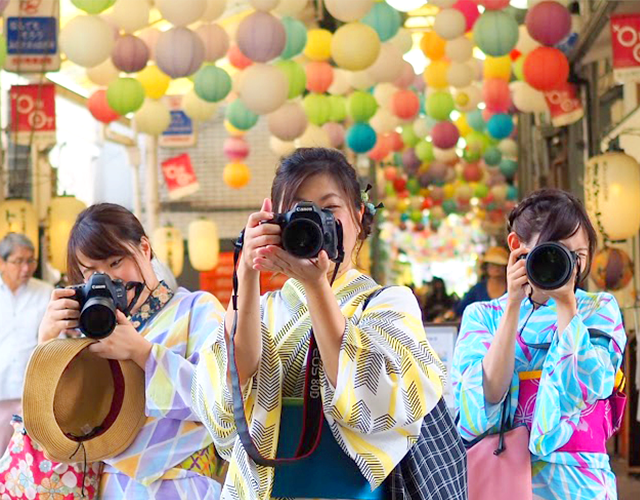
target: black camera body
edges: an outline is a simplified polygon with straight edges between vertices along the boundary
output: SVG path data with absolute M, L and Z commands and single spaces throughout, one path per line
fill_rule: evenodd
M 79 322 L 80 330 L 88 337 L 95 339 L 103 339 L 110 335 L 116 327 L 116 309 L 126 312 L 128 308 L 127 295 L 127 285 L 121 280 L 113 280 L 107 275 L 103 273 L 94 273 L 85 284 L 68 287 L 76 292 L 73 298 L 79 302 L 81 310 Z
M 315 258 L 323 250 L 327 252 L 329 259 L 335 262 L 340 262 L 344 255 L 342 226 L 330 210 L 322 209 L 312 202 L 305 201 L 297 203 L 289 212 L 275 215 L 273 219 L 267 222 L 279 225 L 282 230 L 281 238 L 283 248 L 292 255 L 301 258 Z
M 575 269 L 579 262 L 579 258 L 576 252 L 570 250 L 565 246 L 557 242 L 548 242 L 539 244 L 535 247 L 526 255 L 522 255 L 518 260 L 526 259 L 526 270 L 530 284 L 542 290 L 555 290 L 560 288 L 566 284 L 572 279 Z

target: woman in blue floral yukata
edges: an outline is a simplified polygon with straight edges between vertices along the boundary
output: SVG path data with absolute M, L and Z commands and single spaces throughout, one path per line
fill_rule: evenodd
M 203 292 L 191 293 L 181 288 L 174 292 L 153 272 L 151 245 L 138 219 L 125 208 L 111 204 L 97 204 L 80 214 L 71 232 L 68 248 L 69 276 L 73 283 L 83 283 L 95 272 L 107 273 L 113 279 L 143 283 L 145 288 L 128 318 L 118 310 L 118 325 L 111 335 L 89 347 L 98 356 L 109 359 L 132 360 L 145 371 L 146 405 L 147 421 L 130 447 L 121 454 L 105 461 L 98 497 L 103 500 L 139 500 L 214 499 L 219 497 L 224 468 L 215 451 L 210 435 L 191 409 L 191 380 L 199 358 L 199 351 L 222 320 L 224 310 L 214 296 Z M 56 289 L 38 333 L 42 342 L 56 338 L 62 333 L 77 335 L 79 303 L 71 298 L 74 292 L 68 289 Z M 130 290 L 128 300 L 135 298 Z
M 597 242 L 596 233 L 581 203 L 574 196 L 559 190 L 542 190 L 529 195 L 510 213 L 508 242 L 511 250 L 507 271 L 508 291 L 502 298 L 473 304 L 465 311 L 457 344 L 452 377 L 457 406 L 460 411 L 459 430 L 464 440 L 470 442 L 497 429 L 503 401 L 509 397 L 510 423 L 526 424 L 530 432 L 529 448 L 532 464 L 533 499 L 612 500 L 617 498 L 615 477 L 610 466 L 605 444 L 619 423 L 622 405 L 616 397 L 620 368 L 626 341 L 619 308 L 613 296 L 607 293 L 590 293 L 577 289 L 576 285 L 586 277 Z M 559 289 L 543 291 L 532 286 L 526 268 L 526 259 L 520 259 L 537 245 L 546 242 L 559 242 L 578 256 L 573 279 Z

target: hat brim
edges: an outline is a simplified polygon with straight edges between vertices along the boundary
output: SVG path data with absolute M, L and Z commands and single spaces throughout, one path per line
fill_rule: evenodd
M 507 266 L 508 264 L 508 260 L 503 259 L 499 257 L 491 257 L 483 259 L 485 260 L 482 261 L 487 264 L 493 264 L 501 266 Z
M 123 392 L 120 409 L 107 429 L 91 438 L 81 442 L 66 435 L 58 424 L 54 410 L 54 400 L 58 383 L 63 373 L 71 361 L 95 341 L 90 339 L 55 339 L 36 347 L 31 357 L 26 371 L 23 393 L 23 416 L 25 428 L 32 439 L 44 448 L 48 457 L 53 460 L 64 463 L 73 463 L 82 462 L 86 457 L 87 462 L 99 461 L 118 455 L 129 447 L 146 421 L 145 410 L 145 373 L 132 361 L 117 361 L 123 381 Z M 85 451 L 80 451 L 83 444 Z

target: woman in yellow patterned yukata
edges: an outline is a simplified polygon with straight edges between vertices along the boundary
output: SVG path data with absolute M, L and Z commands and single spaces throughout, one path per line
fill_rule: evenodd
M 211 347 L 204 349 L 194 382 L 194 408 L 213 436 L 217 449 L 230 464 L 222 495 L 223 499 L 321 498 L 367 499 L 396 498 L 386 480 L 415 444 L 426 416 L 440 410 L 444 369 L 427 342 L 418 302 L 409 288 L 396 286 L 382 289 L 373 279 L 357 270 L 354 263 L 359 247 L 371 231 L 375 209 L 362 194 L 354 169 L 340 152 L 321 148 L 300 149 L 281 160 L 272 187 L 272 200 L 265 199 L 261 211 L 250 215 L 243 237 L 243 249 L 238 268 L 238 317 L 234 320 L 233 301 Z M 284 250 L 281 225 L 273 223 L 274 209 L 281 214 L 306 205 L 299 202 L 310 202 L 342 224 L 344 259 L 332 284 L 336 265 L 324 249 L 314 258 L 299 258 Z M 325 415 L 319 448 L 308 458 L 296 464 L 271 467 L 268 460 L 295 452 L 304 411 L 294 411 L 303 395 L 305 408 L 311 399 L 320 398 L 318 415 Z M 466 499 L 466 482 L 458 476 L 450 481 L 433 480 L 433 495 L 418 498 Z M 265 271 L 285 274 L 290 278 L 280 291 L 260 296 L 260 273 Z M 452 445 L 447 449 L 454 450 L 441 470 L 450 468 L 464 476 L 466 464 L 452 424 Z M 234 364 L 228 360 L 236 359 L 237 386 L 228 383 Z M 298 228 L 296 235 L 301 246 L 308 243 Z M 315 387 L 312 379 L 316 367 L 320 369 Z M 347 479 L 341 475 L 351 468 L 355 472 Z M 335 446 L 322 448 L 325 441 L 333 442 Z M 321 455 L 333 448 L 334 455 Z M 242 386 L 243 402 L 237 396 Z M 241 439 L 250 434 L 249 444 Z M 235 342 L 229 341 L 233 330 Z M 397 498 L 407 498 L 400 491 Z

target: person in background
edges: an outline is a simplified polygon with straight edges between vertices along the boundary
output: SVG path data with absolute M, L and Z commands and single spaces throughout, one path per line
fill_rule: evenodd
M 486 252 L 482 260 L 482 269 L 481 280 L 467 292 L 463 298 L 456 307 L 456 314 L 461 318 L 466 307 L 473 303 L 492 300 L 500 297 L 506 293 L 507 289 L 506 272 L 509 256 L 507 250 L 501 247 L 491 247 Z
M 20 412 L 24 373 L 30 356 L 38 341 L 38 327 L 47 307 L 53 287 L 38 279 L 32 278 L 37 266 L 34 245 L 24 234 L 9 233 L 0 242 L 0 316 L 2 323 L 0 330 L 0 456 L 6 449 L 14 429 L 10 424 L 12 415 Z
M 440 277 L 434 277 L 431 283 L 431 290 L 425 299 L 423 313 L 423 318 L 425 322 L 441 322 L 454 319 L 455 314 L 454 309 L 456 303 L 456 299 L 447 293 L 445 282 Z

